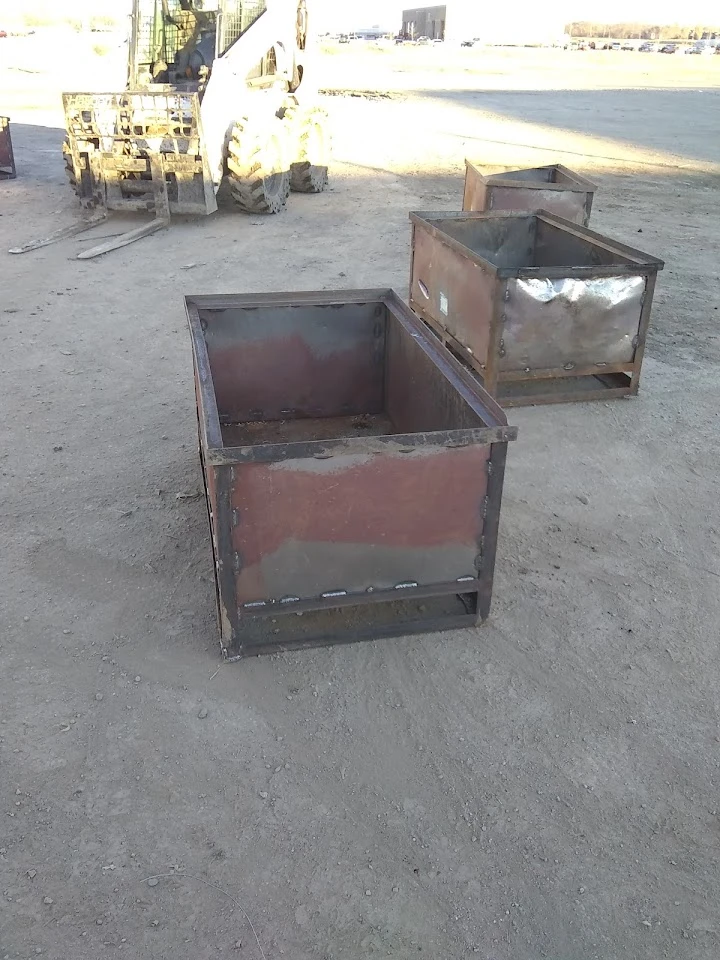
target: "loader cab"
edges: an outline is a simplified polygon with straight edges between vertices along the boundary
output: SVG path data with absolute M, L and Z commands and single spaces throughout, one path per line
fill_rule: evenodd
M 266 10 L 266 0 L 133 0 L 132 24 L 128 76 L 128 89 L 155 89 L 162 87 L 191 92 L 202 92 L 216 59 L 223 56 L 242 35 Z

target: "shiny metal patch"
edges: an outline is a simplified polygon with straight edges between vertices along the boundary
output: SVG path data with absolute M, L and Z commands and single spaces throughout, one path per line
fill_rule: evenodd
M 644 275 L 587 279 L 566 278 L 555 280 L 541 278 L 508 280 L 508 297 L 504 305 L 503 352 L 500 362 L 500 371 L 552 369 L 608 365 L 633 362 L 646 281 Z

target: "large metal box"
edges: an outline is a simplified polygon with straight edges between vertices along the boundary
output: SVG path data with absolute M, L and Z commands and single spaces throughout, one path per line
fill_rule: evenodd
M 470 212 L 520 212 L 533 213 L 543 210 L 585 226 L 589 224 L 596 185 L 573 171 L 559 164 L 519 170 L 505 170 L 493 173 L 482 170 L 466 159 L 466 173 L 463 210 Z
M 8 117 L 0 116 L 0 180 L 16 179 L 16 170 L 10 128 L 10 120 Z
M 215 560 L 222 650 L 228 659 L 283 648 L 435 630 L 478 623 L 489 613 L 507 443 L 517 435 L 497 405 L 391 290 L 188 297 L 186 303 L 193 348 L 200 443 Z
M 657 274 L 664 262 L 546 212 L 535 214 L 461 213 L 412 213 L 411 307 L 457 355 L 477 373 L 486 390 L 505 406 L 610 398 L 637 394 Z

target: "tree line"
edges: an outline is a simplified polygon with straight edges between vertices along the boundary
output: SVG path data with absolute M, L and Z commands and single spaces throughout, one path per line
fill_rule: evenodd
M 671 24 L 667 25 L 650 25 L 646 23 L 630 23 L 603 24 L 587 21 L 571 22 L 565 29 L 572 37 L 593 38 L 606 38 L 615 40 L 636 39 L 661 41 L 670 40 L 696 40 L 720 38 L 720 26 Z

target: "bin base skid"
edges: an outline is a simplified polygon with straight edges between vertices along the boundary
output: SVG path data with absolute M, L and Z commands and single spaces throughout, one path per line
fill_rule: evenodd
M 460 586 L 473 586 L 456 584 L 435 588 L 454 592 L 434 593 L 431 588 L 402 591 L 414 596 L 401 598 L 376 595 L 365 598 L 351 597 L 349 605 L 318 610 L 279 612 L 274 604 L 262 615 L 240 615 L 236 636 L 223 643 L 223 655 L 229 662 L 269 653 L 404 636 L 476 627 L 483 619 L 479 610 L 480 598 L 477 591 L 458 593 Z
M 597 369 L 571 375 L 566 373 L 529 378 L 517 377 L 506 379 L 501 375 L 496 386 L 492 390 L 485 383 L 485 372 L 482 367 L 462 344 L 423 310 L 421 306 L 413 302 L 412 308 L 449 352 L 468 368 L 484 388 L 494 395 L 504 409 L 517 407 L 626 398 L 637 395 L 639 383 L 633 381 L 631 365 L 625 365 L 622 370 L 609 370 L 598 365 Z

